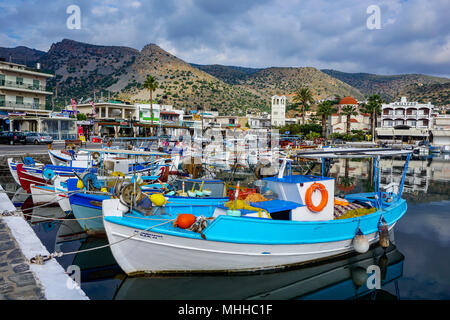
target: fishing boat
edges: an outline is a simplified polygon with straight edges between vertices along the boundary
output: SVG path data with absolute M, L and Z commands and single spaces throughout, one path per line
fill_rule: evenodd
M 165 163 L 170 160 L 165 153 L 157 152 L 150 152 L 127 150 L 102 150 L 86 150 L 100 154 L 100 160 L 106 154 L 111 155 L 101 162 L 98 169 L 101 175 L 91 174 L 85 175 L 76 178 L 68 179 L 66 185 L 70 207 L 76 219 L 80 219 L 79 222 L 83 229 L 91 231 L 103 231 L 101 204 L 103 200 L 109 199 L 121 188 L 125 181 L 140 183 L 152 189 L 158 186 L 151 183 L 159 180 L 158 185 L 163 188 L 161 184 L 163 180 L 167 179 L 166 174 L 170 164 Z M 136 161 L 143 158 L 147 159 L 146 166 L 141 165 Z
M 42 167 L 43 169 L 44 164 L 40 163 L 35 163 L 35 161 L 30 157 L 25 157 L 23 160 L 23 165 L 24 170 L 31 172 L 42 172 Z M 17 164 L 21 162 L 14 161 L 13 158 L 8 158 L 7 161 L 8 167 L 11 174 L 17 184 L 20 185 L 20 183 L 17 172 Z
M 293 175 L 290 169 L 290 162 L 285 161 L 277 176 L 262 179 L 261 195 L 272 195 L 269 199 L 247 203 L 236 200 L 222 204 L 199 206 L 191 203 L 181 205 L 153 203 L 146 210 L 136 210 L 140 205 L 136 197 L 130 204 L 118 199 L 107 199 L 102 202 L 104 227 L 115 259 L 124 271 L 130 275 L 145 273 L 202 272 L 240 272 L 260 270 L 274 270 L 301 264 L 328 259 L 352 252 L 364 253 L 373 245 L 379 243 L 383 246 L 389 243 L 389 236 L 398 220 L 404 215 L 407 209 L 406 201 L 401 198 L 405 174 L 400 185 L 384 190 L 379 189 L 379 157 L 406 155 L 405 172 L 410 158 L 411 151 L 383 149 L 353 149 L 352 151 L 338 150 L 302 154 L 303 157 L 324 159 L 344 157 L 355 158 L 375 158 L 375 192 L 351 194 L 342 199 L 335 197 L 334 187 L 336 179 L 324 176 L 325 160 L 322 166 L 322 176 L 302 175 Z
M 30 189 L 34 205 L 53 204 L 60 207 L 64 213 L 71 213 L 71 208 L 67 188 L 67 184 L 61 176 L 56 176 L 52 182 L 52 184 L 47 185 L 31 184 Z
M 30 167 L 24 166 L 23 162 L 16 165 L 16 169 L 19 182 L 21 186 L 27 193 L 31 193 L 31 186 L 34 185 L 50 186 L 53 185 L 53 177 L 59 176 L 66 179 L 70 177 L 75 177 L 77 173 L 78 175 L 86 171 L 86 168 L 46 165 L 42 168 Z M 92 170 L 97 171 L 93 167 Z

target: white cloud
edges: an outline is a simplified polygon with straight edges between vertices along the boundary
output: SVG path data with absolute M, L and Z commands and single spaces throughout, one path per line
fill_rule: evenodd
M 97 6 L 93 8 L 92 7 L 91 13 L 98 16 L 102 16 L 117 12 L 120 10 L 116 7 L 106 6 Z
M 332 68 L 350 72 L 442 74 L 443 70 L 450 70 L 450 42 L 448 32 L 450 24 L 447 14 L 450 10 L 450 2 L 443 0 L 428 1 L 424 0 L 380 0 L 376 2 L 380 9 L 382 30 L 367 30 L 366 23 L 368 16 L 366 9 L 374 0 L 363 0 L 356 2 L 349 0 L 334 1 L 330 0 L 251 0 L 240 2 L 200 0 L 129 1 L 115 0 L 78 0 L 82 16 L 82 29 L 76 32 L 67 30 L 65 26 L 67 1 L 60 1 L 50 4 L 44 2 L 16 4 L 14 0 L 5 0 L 1 6 L 9 10 L 0 11 L 0 19 L 7 22 L 0 32 L 3 45 L 14 43 L 31 47 L 47 48 L 53 43 L 65 38 L 96 44 L 129 46 L 139 49 L 149 43 L 155 43 L 186 61 L 205 64 L 219 63 L 223 64 L 259 67 L 276 66 L 311 66 L 321 68 Z

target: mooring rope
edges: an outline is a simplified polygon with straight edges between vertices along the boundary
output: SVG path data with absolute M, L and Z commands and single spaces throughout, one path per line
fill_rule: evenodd
M 43 265 L 45 261 L 47 261 L 53 258 L 80 253 L 106 248 L 130 239 L 134 237 L 140 233 L 135 233 L 135 234 L 117 241 L 113 243 L 109 243 L 109 244 L 86 249 L 69 252 L 54 252 L 47 256 L 37 255 L 29 260 L 29 263 L 38 264 L 39 264 Z M 155 225 L 152 226 L 141 231 L 148 231 L 152 229 L 153 228 L 175 221 L 175 219 L 171 219 L 162 223 Z

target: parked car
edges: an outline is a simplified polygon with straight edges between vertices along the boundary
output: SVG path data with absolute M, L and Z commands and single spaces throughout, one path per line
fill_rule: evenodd
M 17 132 L 5 131 L 0 133 L 0 143 L 4 143 L 12 145 L 18 143 L 26 144 L 26 137 L 24 133 L 20 132 Z
M 26 135 L 26 143 L 41 144 L 49 144 L 53 143 L 53 139 L 51 136 L 45 135 L 41 133 L 35 132 L 28 132 Z

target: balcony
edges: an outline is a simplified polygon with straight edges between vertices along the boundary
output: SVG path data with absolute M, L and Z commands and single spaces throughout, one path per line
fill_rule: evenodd
M 4 87 L 14 89 L 21 89 L 33 91 L 38 91 L 45 92 L 49 94 L 53 94 L 51 92 L 47 91 L 46 87 L 44 86 L 33 84 L 21 83 L 17 83 L 13 81 L 0 80 L 0 87 Z
M 20 104 L 7 101 L 0 101 L 0 108 L 6 108 L 14 110 L 17 109 L 21 109 L 40 110 L 45 109 L 45 104 L 34 105 L 30 103 L 24 103 Z

